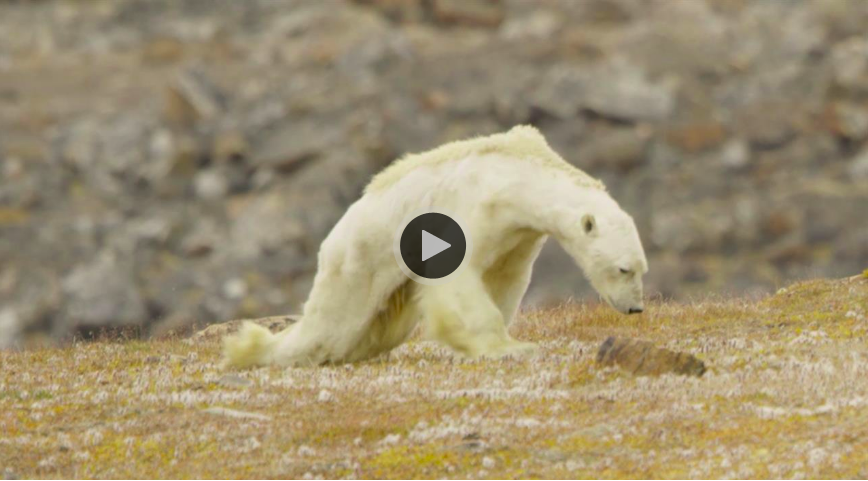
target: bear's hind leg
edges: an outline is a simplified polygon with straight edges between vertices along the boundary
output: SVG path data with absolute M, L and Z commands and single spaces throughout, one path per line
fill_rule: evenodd
M 415 287 L 415 283 L 409 280 L 391 294 L 384 308 L 374 316 L 367 331 L 361 338 L 358 343 L 347 356 L 348 361 L 353 362 L 371 358 L 383 353 L 390 351 L 405 341 L 413 331 L 417 324 L 418 316 L 418 311 L 413 301 Z
M 499 357 L 530 352 L 537 348 L 535 344 L 516 340 L 509 336 L 501 311 L 491 298 L 479 275 L 467 266 L 458 273 L 455 279 L 446 284 L 421 288 L 417 302 L 424 318 L 427 335 L 461 353 L 473 357 L 484 356 Z

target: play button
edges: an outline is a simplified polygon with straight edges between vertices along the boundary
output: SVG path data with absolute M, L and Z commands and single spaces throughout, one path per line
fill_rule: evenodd
M 422 256 L 421 260 L 425 261 L 451 247 L 451 244 L 448 243 L 424 230 L 422 230 Z
M 396 235 L 395 256 L 401 269 L 412 279 L 425 284 L 436 284 L 442 282 L 461 266 L 469 249 L 469 240 L 461 226 L 454 218 L 439 212 L 425 212 L 412 217 Z

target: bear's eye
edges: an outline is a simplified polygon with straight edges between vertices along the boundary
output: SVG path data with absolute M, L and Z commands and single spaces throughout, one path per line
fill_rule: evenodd
M 624 268 L 621 268 L 619 269 L 620 273 L 625 274 L 629 274 L 632 272 L 628 269 Z

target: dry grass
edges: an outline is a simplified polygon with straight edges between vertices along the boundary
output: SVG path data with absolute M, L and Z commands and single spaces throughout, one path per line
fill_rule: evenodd
M 429 343 L 415 341 L 376 361 L 336 367 L 284 369 L 273 367 L 226 373 L 218 369 L 218 339 L 100 342 L 58 348 L 0 352 L 0 466 L 21 477 L 173 477 L 508 477 L 868 477 L 868 280 L 861 276 L 841 281 L 814 281 L 798 284 L 760 301 L 725 300 L 688 304 L 652 304 L 643 316 L 624 317 L 606 308 L 571 306 L 526 313 L 513 328 L 515 336 L 542 343 L 540 354 L 528 359 L 462 360 Z M 711 367 L 704 377 L 635 377 L 593 364 L 597 346 L 609 335 L 641 338 L 700 357 Z

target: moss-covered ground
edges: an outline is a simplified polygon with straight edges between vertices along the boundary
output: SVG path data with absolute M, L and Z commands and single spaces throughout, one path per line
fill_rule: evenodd
M 220 342 L 218 337 L 76 343 L 61 347 L 0 351 L 0 471 L 20 477 L 79 478 L 321 477 L 432 478 L 592 477 L 596 478 L 775 477 L 868 478 L 868 273 L 850 279 L 805 281 L 758 300 L 733 299 L 652 303 L 641 316 L 621 316 L 605 306 L 572 305 L 523 313 L 511 328 L 515 337 L 541 343 L 540 353 L 524 359 L 466 360 L 428 342 L 414 340 L 383 358 L 354 365 L 287 369 L 269 367 L 237 372 L 219 369 Z M 649 340 L 660 346 L 693 354 L 705 361 L 710 370 L 701 378 L 666 375 L 654 378 L 632 376 L 594 364 L 597 347 L 610 334 Z

